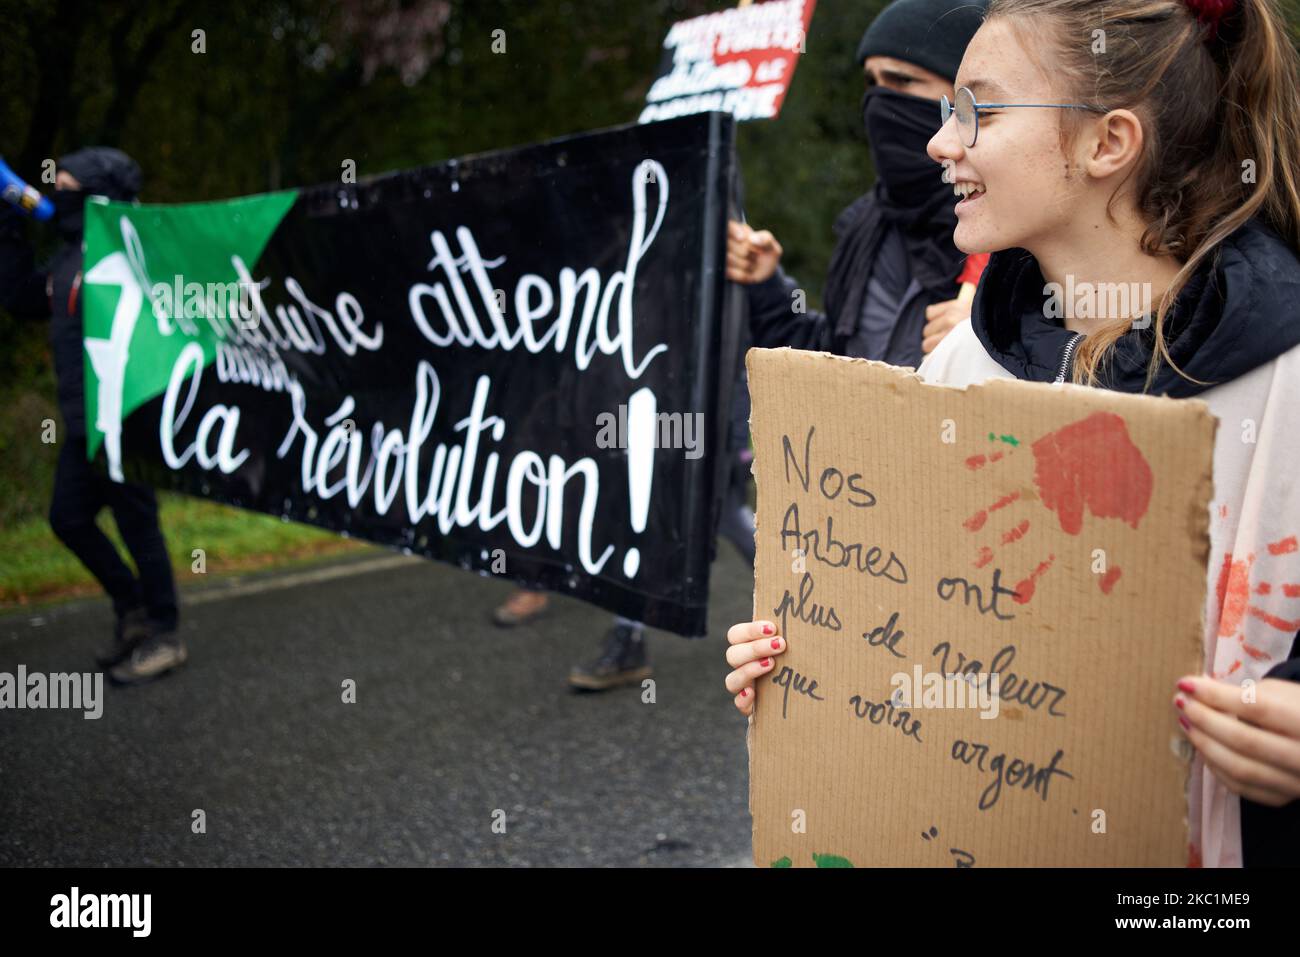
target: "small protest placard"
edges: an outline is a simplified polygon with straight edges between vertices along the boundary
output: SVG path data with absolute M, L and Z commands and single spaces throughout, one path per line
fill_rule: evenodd
M 673 23 L 665 40 L 659 72 L 647 95 L 647 103 L 638 121 L 644 123 L 707 111 L 729 112 L 739 121 L 777 118 L 800 56 L 806 49 L 806 37 L 816 0 L 766 0 Z
M 1177 678 L 1200 669 L 1215 420 L 1203 403 L 1126 395 L 1102 390 L 997 380 L 963 390 L 926 384 L 912 372 L 878 363 L 799 351 L 755 349 L 748 356 L 758 510 L 755 618 L 775 621 L 790 645 L 759 685 L 751 742 L 751 799 L 758 866 L 918 866 L 1185 865 L 1187 852 L 1186 785 L 1190 747 L 1179 730 L 1171 703 Z

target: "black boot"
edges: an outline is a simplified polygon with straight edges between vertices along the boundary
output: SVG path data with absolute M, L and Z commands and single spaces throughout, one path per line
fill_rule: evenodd
M 124 661 L 136 647 L 150 635 L 149 618 L 145 607 L 137 607 L 127 612 L 116 620 L 112 642 L 96 653 L 95 659 L 102 668 L 110 668 Z
M 603 650 L 597 659 L 590 664 L 573 666 L 569 678 L 569 684 L 576 689 L 586 691 L 601 691 L 624 685 L 637 683 L 651 676 L 652 672 L 647 660 L 647 651 L 643 628 L 639 623 L 629 624 L 619 622 L 614 624 L 606 634 Z
M 175 626 L 149 622 L 147 636 L 134 647 L 126 658 L 108 671 L 109 680 L 118 685 L 142 684 L 174 671 L 187 661 L 188 652 Z

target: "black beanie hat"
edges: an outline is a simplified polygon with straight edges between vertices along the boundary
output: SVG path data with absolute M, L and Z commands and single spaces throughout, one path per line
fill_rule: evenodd
M 966 48 L 983 21 L 988 5 L 986 0 L 895 0 L 877 16 L 865 33 L 858 47 L 855 63 L 860 67 L 869 56 L 886 56 L 914 63 L 950 80 L 954 80 Z
M 88 194 L 103 195 L 113 200 L 128 201 L 135 199 L 142 185 L 142 173 L 137 163 L 122 151 L 108 147 L 87 147 L 63 156 L 56 164 L 57 168 L 66 171 L 80 182 L 82 191 Z

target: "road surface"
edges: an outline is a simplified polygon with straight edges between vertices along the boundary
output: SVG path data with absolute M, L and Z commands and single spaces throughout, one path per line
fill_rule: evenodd
M 747 866 L 751 857 L 744 724 L 723 688 L 725 628 L 750 614 L 752 577 L 730 546 L 723 544 L 713 569 L 710 637 L 693 641 L 654 631 L 649 636 L 655 702 L 645 703 L 640 686 L 596 695 L 572 694 L 565 681 L 570 663 L 593 656 L 610 615 L 562 597 L 538 623 L 501 631 L 487 617 L 512 586 L 442 565 L 382 552 L 323 567 L 186 588 L 182 630 L 192 657 L 182 670 L 148 686 L 120 689 L 104 685 L 102 718 L 87 721 L 79 710 L 0 710 L 0 865 Z M 93 653 L 106 637 L 111 615 L 106 600 L 91 600 L 0 618 L 0 673 L 94 671 Z M 355 681 L 355 703 L 344 703 L 344 681 Z M 193 832 L 201 810 L 206 833 Z

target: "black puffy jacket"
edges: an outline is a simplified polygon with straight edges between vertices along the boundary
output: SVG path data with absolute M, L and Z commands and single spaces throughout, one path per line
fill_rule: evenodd
M 837 314 L 812 310 L 798 310 L 795 305 L 799 283 L 780 268 L 764 282 L 745 286 L 749 306 L 752 346 L 767 348 L 787 347 L 882 361 L 914 368 L 923 360 L 922 344 L 926 307 L 955 298 L 959 290 L 957 279 L 965 257 L 952 246 L 946 268 L 949 279 L 930 290 L 914 281 L 898 302 L 891 305 L 892 319 L 887 328 L 868 328 L 866 313 L 868 304 L 864 295 L 863 314 L 852 318 L 853 334 L 840 336 L 835 330 L 846 325 Z M 878 198 L 874 190 L 858 198 L 837 217 L 833 227 L 837 252 L 850 238 L 854 223 L 861 220 Z M 866 287 L 872 277 L 867 273 L 852 276 L 853 265 L 850 259 L 833 255 L 826 285 L 831 286 L 837 268 L 843 273 L 837 278 Z M 903 246 L 896 226 L 886 226 L 884 241 Z M 929 227 L 932 232 L 943 232 L 939 223 Z M 899 251 L 906 260 L 908 253 Z

